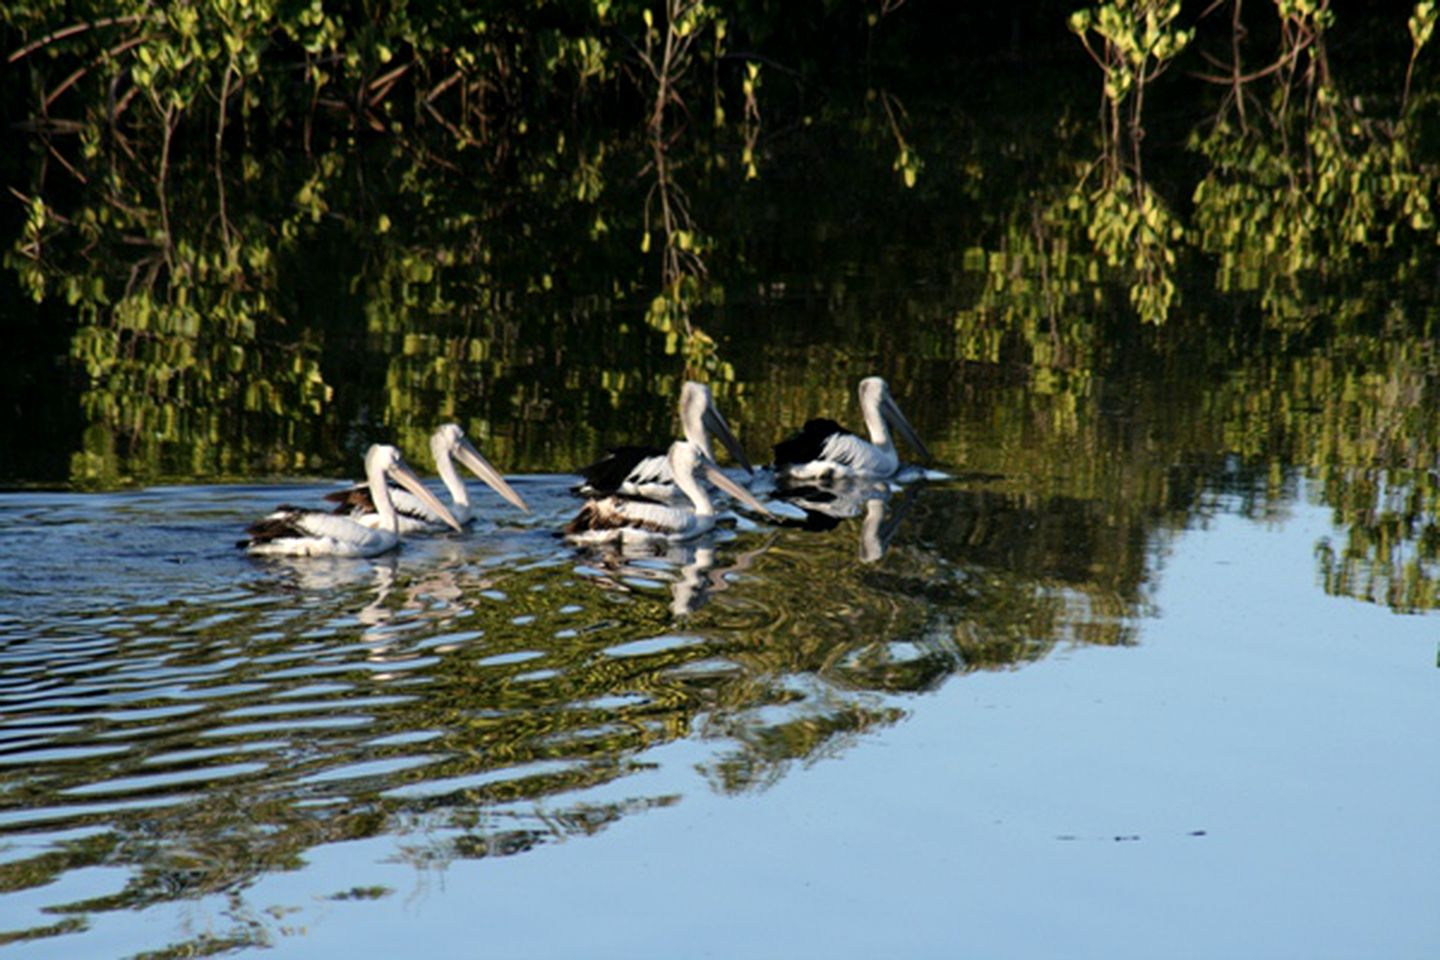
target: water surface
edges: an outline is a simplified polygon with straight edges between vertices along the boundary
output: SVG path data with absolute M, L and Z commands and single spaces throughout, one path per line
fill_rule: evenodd
M 407 7 L 258 23 L 139 10 L 76 30 L 53 3 L 14 13 L 16 80 L 3 91 L 18 148 L 0 153 L 0 325 L 0 675 L 0 945 L 16 956 L 723 956 L 1440 956 L 1435 808 L 1440 576 L 1440 377 L 1433 60 L 1403 29 L 1409 8 L 1357 20 L 1300 10 L 1278 31 L 1259 5 L 1171 24 L 1151 90 L 1097 116 L 1105 76 L 1075 39 L 1070 11 L 830 3 L 814 18 L 777 5 L 704 5 L 690 64 L 668 81 L 637 63 L 659 26 L 626 4 L 536 5 L 532 15 Z M 855 384 L 881 374 L 951 480 L 884 490 L 821 531 L 742 522 L 696 544 L 641 556 L 572 549 L 553 534 L 576 508 L 567 474 L 606 446 L 672 437 L 681 382 L 707 382 L 754 463 L 812 415 L 859 424 Z M 423 471 L 432 430 L 453 420 L 515 481 L 536 511 L 521 516 L 477 488 L 480 525 L 371 561 L 255 561 L 234 548 L 247 523 L 281 502 L 317 503 L 375 442 L 393 442 Z
M 516 478 L 535 513 L 520 517 L 476 489 L 486 514 L 472 534 L 411 541 L 398 554 L 370 561 L 253 561 L 232 545 L 246 522 L 278 502 L 317 500 L 330 484 L 179 487 L 107 494 L 17 493 L 0 498 L 0 581 L 11 600 L 0 626 L 0 910 L 15 956 L 238 954 L 260 946 L 284 956 L 382 956 L 421 945 L 438 955 L 471 952 L 480 941 L 506 956 L 838 955 L 1045 954 L 1062 942 L 1083 956 L 1424 955 L 1440 945 L 1440 925 L 1429 907 L 1440 843 L 1429 802 L 1440 783 L 1426 735 L 1440 719 L 1436 620 L 1321 591 L 1323 552 L 1345 535 L 1299 474 L 1259 508 L 1221 475 L 1206 481 L 1187 523 L 1158 525 L 1143 538 L 1141 578 L 1117 578 L 1036 544 L 1055 528 L 1081 544 L 1096 536 L 1081 504 L 1021 496 L 1022 477 L 974 476 L 904 488 L 878 503 L 879 524 L 858 516 L 822 533 L 742 522 L 708 540 L 645 557 L 573 549 L 551 533 L 574 508 L 564 475 Z

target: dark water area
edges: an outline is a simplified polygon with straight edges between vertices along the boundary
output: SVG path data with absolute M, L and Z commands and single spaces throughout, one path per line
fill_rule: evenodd
M 1244 33 L 1249 68 L 1280 43 L 1281 66 L 1245 82 L 1185 86 L 1233 49 L 1229 13 L 1192 22 L 1191 60 L 1148 88 L 1143 129 L 1097 109 L 1099 74 L 1059 9 L 972 12 L 913 2 L 849 19 L 849 7 L 733 18 L 728 51 L 714 22 L 657 134 L 636 35 L 618 72 L 585 72 L 591 37 L 546 6 L 540 24 L 494 19 L 471 67 L 390 49 L 368 32 L 337 33 L 326 80 L 282 42 L 211 72 L 178 120 L 147 93 L 203 74 L 147 75 L 129 51 L 165 42 L 170 21 L 135 20 L 117 73 L 79 76 L 37 116 L 0 94 L 25 149 L 5 152 L 0 325 L 0 946 L 15 957 L 468 954 L 483 946 L 504 956 L 1051 956 L 1393 956 L 1435 955 L 1439 772 L 1425 735 L 1440 719 L 1440 272 L 1435 254 L 1440 96 L 1425 54 L 1402 77 L 1405 6 L 1387 33 L 1318 43 L 1306 14 Z M 861 428 L 857 382 L 879 374 L 931 452 L 929 478 L 878 483 L 822 530 L 735 515 L 702 539 L 658 549 L 576 548 L 557 534 L 578 509 L 575 471 L 612 445 L 673 439 L 681 384 L 705 382 L 754 463 L 812 416 Z M 471 482 L 480 518 L 468 533 L 419 536 L 373 560 L 251 558 L 234 546 L 248 524 L 283 502 L 311 505 L 358 475 L 367 445 L 392 441 L 427 476 L 432 431 L 457 422 L 532 506 L 523 514 Z M 84 58 L 66 47 L 25 76 L 45 94 Z M 18 6 L 0 38 L 30 29 Z

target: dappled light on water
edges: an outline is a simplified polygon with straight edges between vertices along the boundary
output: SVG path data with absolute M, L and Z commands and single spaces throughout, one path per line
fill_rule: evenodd
M 1326 0 L 1248 4 L 1096 0 L 1069 8 L 866 1 L 793 6 L 694 0 L 264 9 L 248 1 L 176 6 L 114 0 L 105 16 L 22 0 L 0 14 L 1 114 L 17 145 L 0 153 L 0 318 L 0 726 L 0 946 L 35 956 L 195 957 L 284 947 L 309 955 L 772 956 L 1052 955 L 1058 942 L 1098 956 L 1434 955 L 1435 770 L 1420 732 L 1437 727 L 1433 615 L 1440 602 L 1440 386 L 1434 2 L 1396 4 L 1363 16 Z M 683 383 L 703 383 L 737 436 L 716 448 L 729 475 L 770 461 L 779 441 L 864 423 L 859 383 L 880 376 L 916 431 L 897 446 L 914 463 L 894 480 L 791 490 L 784 524 L 747 506 L 700 539 L 656 548 L 572 547 L 558 533 L 579 509 L 572 473 L 614 445 L 671 442 Z M 407 539 L 399 552 L 368 560 L 250 558 L 234 546 L 251 522 L 286 502 L 318 507 L 372 444 L 392 443 L 424 473 L 433 430 L 455 422 L 534 509 L 475 485 L 475 529 Z
M 475 534 L 418 540 L 380 559 L 250 559 L 230 545 L 238 528 L 273 499 L 317 498 L 326 488 L 185 488 L 109 496 L 22 494 L 5 500 L 0 526 L 25 549 L 7 553 L 0 573 L 14 601 L 0 623 L 0 831 L 7 839 L 3 888 L 38 892 L 26 916 L 11 912 L 7 938 L 41 938 L 89 928 L 109 912 L 206 897 L 236 897 L 261 874 L 296 869 L 311 848 L 340 841 L 387 836 L 432 870 L 454 860 L 518 854 L 556 840 L 593 834 L 626 816 L 679 803 L 696 789 L 751 794 L 817 758 L 836 755 L 907 716 L 906 699 L 971 670 L 1019 667 L 1063 643 L 1127 641 L 1136 603 L 1100 581 L 1068 581 L 1053 571 L 994 563 L 986 557 L 986 515 L 1006 511 L 1007 495 L 948 485 L 914 485 L 821 533 L 742 521 L 703 540 L 652 551 L 570 547 L 550 532 L 573 506 L 562 483 L 534 477 L 521 485 L 538 516 L 512 528 L 484 522 Z M 697 745 L 680 765 L 664 759 L 659 747 L 688 739 Z M 335 895 L 365 885 L 362 877 L 334 877 Z
M 108 495 L 17 493 L 0 502 L 0 532 L 25 546 L 0 558 L 0 577 L 13 601 L 0 620 L 0 881 L 7 902 L 5 940 L 72 953 L 135 937 L 132 917 L 147 918 L 146 946 L 175 953 L 271 946 L 307 933 L 285 921 L 292 912 L 327 930 L 317 902 L 373 910 L 449 875 L 467 885 L 461 864 L 514 859 L 566 843 L 564 857 L 582 870 L 595 839 L 655 811 L 815 791 L 816 764 L 871 753 L 946 702 L 995 696 L 979 677 L 1027 673 L 1101 649 L 1133 658 L 1162 631 L 1154 597 L 1171 553 L 1198 529 L 1240 515 L 1274 527 L 1304 492 L 1287 482 L 1276 499 L 1242 474 L 1222 470 L 1201 482 L 1194 522 L 1120 531 L 1095 502 L 1022 494 L 1016 478 L 989 473 L 883 491 L 820 530 L 737 519 L 699 541 L 653 549 L 573 548 L 553 533 L 574 508 L 569 476 L 515 479 L 536 513 L 512 524 L 482 520 L 471 534 L 412 539 L 397 553 L 374 559 L 251 559 L 231 545 L 243 523 L 278 500 L 317 499 L 331 486 L 177 488 Z M 895 802 L 923 802 L 931 778 L 947 778 L 970 729 L 963 723 L 907 761 Z M 1331 590 L 1340 551 L 1323 546 L 1321 583 Z M 1043 753 L 1054 732 L 1015 716 Z M 304 894 L 260 893 L 293 874 Z M 1302 556 L 1317 542 L 1300 526 L 1289 538 Z M 725 884 L 749 883 L 744 871 L 719 874 Z M 1203 822 L 1179 834 L 1204 838 Z

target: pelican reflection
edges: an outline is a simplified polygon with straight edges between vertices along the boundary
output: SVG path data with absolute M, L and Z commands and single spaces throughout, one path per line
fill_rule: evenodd
M 584 575 L 605 588 L 627 593 L 651 584 L 668 586 L 671 595 L 670 612 L 677 617 L 689 616 L 704 607 L 714 595 L 729 589 L 733 575 L 747 570 L 778 538 L 780 532 L 774 531 L 757 547 L 738 553 L 729 563 L 722 563 L 716 542 L 712 539 L 683 542 L 655 542 L 643 545 L 609 543 L 590 547 L 585 553 L 590 569 Z
M 918 488 L 908 488 L 901 496 L 896 496 L 896 486 L 886 481 L 847 479 L 819 485 L 795 485 L 779 489 L 774 496 L 792 507 L 804 512 L 804 520 L 790 524 L 810 531 L 824 531 L 833 529 L 848 519 L 860 518 L 858 556 L 863 563 L 874 563 L 883 558 L 903 519 L 919 495 Z

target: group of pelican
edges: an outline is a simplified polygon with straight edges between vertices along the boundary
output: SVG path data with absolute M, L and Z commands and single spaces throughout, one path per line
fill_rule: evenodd
M 393 445 L 373 444 L 365 454 L 366 483 L 327 495 L 326 499 L 339 505 L 329 510 L 282 506 L 248 528 L 248 537 L 238 545 L 257 555 L 369 557 L 397 548 L 402 534 L 449 529 L 460 531 L 474 519 L 468 491 L 454 464 L 457 459 L 513 505 L 528 511 L 529 507 L 495 467 L 478 452 L 456 424 L 445 424 L 431 439 L 432 454 L 452 502 L 447 507 L 424 484 Z
M 707 386 L 691 381 L 682 387 L 679 409 L 684 438 L 667 447 L 625 446 L 610 449 L 602 459 L 579 471 L 584 481 L 574 489 L 588 499 L 563 530 L 565 538 L 578 543 L 690 540 L 712 530 L 718 516 L 705 480 L 757 514 L 772 518 L 776 515 L 754 493 L 719 470 L 710 440 L 712 433 L 751 477 L 756 473 Z M 468 490 L 455 465 L 457 460 L 514 507 L 528 511 L 527 503 L 454 424 L 445 424 L 431 438 L 431 453 L 452 502 L 446 506 L 427 488 L 393 445 L 373 444 L 365 454 L 366 482 L 326 496 L 335 506 L 324 510 L 282 506 L 252 525 L 238 545 L 258 555 L 369 557 L 395 549 L 403 535 L 449 529 L 460 531 L 475 518 Z M 930 455 L 879 376 L 860 382 L 858 394 L 868 440 L 848 431 L 831 419 L 810 419 L 798 433 L 774 446 L 773 476 L 776 490 L 804 490 L 813 495 L 816 485 L 888 479 L 900 470 L 900 458 L 890 432 L 892 426 L 925 459 Z

